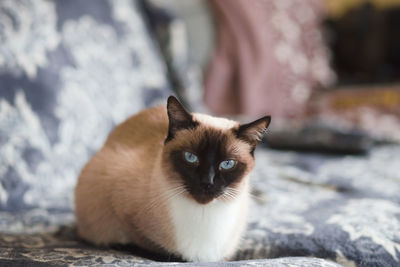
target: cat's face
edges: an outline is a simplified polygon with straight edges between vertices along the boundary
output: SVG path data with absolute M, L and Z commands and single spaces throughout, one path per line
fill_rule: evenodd
M 239 193 L 249 173 L 254 168 L 254 160 L 253 153 L 259 138 L 270 122 L 270 117 L 265 117 L 252 123 L 243 125 L 233 121 L 200 114 L 192 114 L 186 111 L 175 98 L 171 97 L 168 100 L 169 133 L 165 143 L 163 155 L 165 169 L 169 171 L 171 180 L 184 186 L 189 196 L 199 203 L 206 204 L 215 199 L 228 201 L 233 198 Z

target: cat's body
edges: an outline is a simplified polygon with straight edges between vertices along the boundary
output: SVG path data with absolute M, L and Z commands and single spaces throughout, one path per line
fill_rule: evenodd
M 173 253 L 191 261 L 217 261 L 231 256 L 235 249 L 246 225 L 247 210 L 249 198 L 248 175 L 254 164 L 252 153 L 254 146 L 236 137 L 233 130 L 241 132 L 237 122 L 205 115 L 184 113 L 185 111 L 175 99 L 169 99 L 168 111 L 164 106 L 148 109 L 132 117 L 120 125 L 111 133 L 102 149 L 90 160 L 81 173 L 75 193 L 76 211 L 79 235 L 86 240 L 100 245 L 132 243 L 149 250 Z M 230 167 L 233 163 L 226 161 L 218 165 L 228 169 L 214 168 L 214 162 L 222 162 L 215 155 L 235 160 L 235 167 Z M 194 155 L 196 148 L 199 155 Z M 230 182 L 230 177 L 237 177 Z

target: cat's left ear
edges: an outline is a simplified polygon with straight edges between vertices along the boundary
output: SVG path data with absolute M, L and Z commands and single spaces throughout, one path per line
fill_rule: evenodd
M 258 141 L 261 141 L 262 136 L 265 134 L 266 130 L 269 125 L 271 121 L 271 116 L 265 116 L 261 118 L 250 123 L 240 125 L 238 130 L 237 133 L 238 138 L 242 139 L 250 144 L 255 147 L 257 145 Z
M 172 139 L 175 135 L 177 131 L 184 129 L 189 129 L 194 128 L 197 124 L 193 119 L 193 118 L 192 114 L 188 112 L 178 100 L 178 99 L 173 96 L 168 97 L 167 107 L 167 111 L 168 115 L 169 123 L 168 135 L 165 141 L 167 142 L 168 141 Z

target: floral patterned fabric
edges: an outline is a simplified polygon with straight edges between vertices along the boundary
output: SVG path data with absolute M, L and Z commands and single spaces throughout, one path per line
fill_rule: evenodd
M 272 151 L 261 146 L 256 152 L 256 166 L 251 182 L 254 189 L 248 228 L 233 262 L 201 263 L 178 263 L 173 257 L 149 254 L 132 247 L 96 248 L 78 239 L 75 232 L 73 208 L 73 191 L 79 171 L 88 158 L 101 146 L 112 127 L 140 109 L 165 101 L 170 92 L 164 64 L 146 26 L 146 20 L 137 1 L 123 0 L 50 1 L 46 0 L 1 0 L 0 6 L 0 266 L 148 266 L 167 265 L 202 266 L 400 266 L 400 175 L 398 171 L 400 164 L 400 146 L 387 146 L 374 148 L 369 155 L 347 157 Z
M 8 210 L 22 209 L 35 207 L 65 209 L 72 209 L 72 194 L 78 173 L 91 154 L 101 146 L 113 126 L 139 110 L 158 103 L 170 94 L 163 64 L 154 45 L 151 40 L 136 2 L 127 0 L 119 1 L 50 1 L 6 0 L 0 2 L 0 175 L 0 208 Z

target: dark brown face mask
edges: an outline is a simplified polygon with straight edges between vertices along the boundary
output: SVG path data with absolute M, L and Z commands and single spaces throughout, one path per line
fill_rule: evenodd
M 171 146 L 169 156 L 173 171 L 180 176 L 187 190 L 197 202 L 204 204 L 208 203 L 223 194 L 225 188 L 229 187 L 233 187 L 245 177 L 250 168 L 249 163 L 254 164 L 253 153 L 258 141 L 268 126 L 270 121 L 270 116 L 264 117 L 251 123 L 237 126 L 229 129 L 222 129 L 214 128 L 197 121 L 174 97 L 169 97 L 167 108 L 169 120 L 169 130 L 165 143 Z M 232 151 L 232 144 L 239 143 L 244 143 L 246 148 L 239 151 Z M 181 143 L 175 138 L 187 139 L 187 142 Z M 179 135 L 179 131 L 186 130 L 184 135 Z

